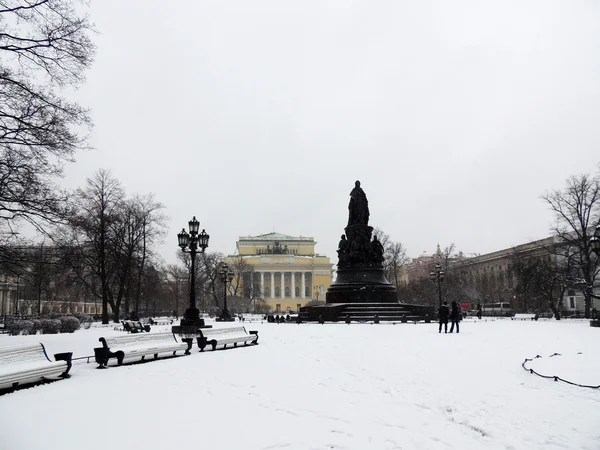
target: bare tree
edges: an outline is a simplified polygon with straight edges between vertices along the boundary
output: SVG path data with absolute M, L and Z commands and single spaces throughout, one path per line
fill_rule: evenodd
M 86 147 L 86 136 L 80 136 L 76 130 L 92 126 L 87 111 L 75 103 L 69 102 L 59 95 L 60 88 L 77 86 L 85 80 L 83 73 L 91 64 L 95 50 L 89 37 L 92 27 L 87 17 L 68 0 L 0 0 L 0 229 L 12 230 L 21 221 L 27 221 L 43 233 L 43 222 L 56 223 L 64 217 L 66 195 L 55 186 L 55 179 L 61 175 L 64 164 L 73 160 L 76 151 Z
M 167 266 L 166 271 L 166 279 L 173 298 L 173 307 L 174 315 L 177 316 L 186 308 L 181 309 L 179 304 L 184 305 L 187 289 L 186 291 L 189 273 L 185 268 L 179 265 L 172 264 Z
M 390 237 L 380 229 L 376 228 L 373 233 L 381 243 L 384 249 L 384 261 L 383 263 L 385 276 L 397 289 L 400 285 L 400 276 L 402 269 L 410 261 L 406 254 L 406 251 L 402 243 L 392 241 Z
M 590 243 L 590 239 L 593 235 L 595 227 L 599 225 L 600 209 L 600 176 L 591 176 L 587 174 L 571 177 L 567 180 L 565 190 L 555 190 L 546 194 L 541 197 L 550 207 L 555 214 L 556 223 L 551 229 L 558 237 L 557 248 L 569 255 L 574 268 L 580 278 L 579 284 L 584 295 L 585 301 L 585 317 L 590 318 L 593 282 L 599 271 L 598 258 L 594 256 Z
M 108 323 L 108 305 L 110 304 L 118 322 L 118 309 L 120 305 L 116 305 L 113 287 L 115 279 L 118 275 L 118 264 L 112 257 L 115 253 L 114 244 L 118 239 L 114 234 L 118 228 L 114 225 L 119 223 L 119 215 L 124 196 L 120 183 L 107 170 L 99 170 L 92 178 L 88 178 L 86 189 L 77 189 L 76 196 L 77 201 L 70 219 L 69 229 L 65 232 L 66 244 L 73 250 L 72 258 L 73 268 L 82 282 L 98 297 L 102 300 L 102 323 Z

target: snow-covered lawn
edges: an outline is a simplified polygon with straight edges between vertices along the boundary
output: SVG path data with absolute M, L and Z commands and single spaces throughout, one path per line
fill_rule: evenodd
M 459 334 L 437 334 L 437 325 L 389 324 L 301 324 L 246 323 L 246 328 L 259 330 L 259 345 L 221 351 L 194 352 L 189 356 L 96 371 L 96 364 L 78 360 L 68 379 L 0 396 L 0 449 L 9 450 L 139 448 L 146 450 L 181 448 L 236 449 L 470 449 L 600 449 L 600 390 L 585 389 L 534 376 L 520 367 L 525 357 L 544 356 L 528 364 L 536 370 L 586 384 L 600 385 L 600 329 L 590 327 L 587 321 L 516 321 L 502 320 L 478 322 L 464 320 Z M 109 328 L 94 328 L 67 335 L 0 337 L 0 346 L 42 341 L 50 354 L 73 350 L 74 357 L 93 354 L 99 336 L 121 334 Z M 156 326 L 152 332 L 169 330 L 168 326 Z M 556 351 L 563 356 L 547 358 Z

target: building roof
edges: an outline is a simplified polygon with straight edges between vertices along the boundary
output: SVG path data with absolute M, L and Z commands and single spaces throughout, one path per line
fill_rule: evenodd
M 275 232 L 264 234 L 256 236 L 240 236 L 239 240 L 242 241 L 314 241 L 314 237 L 302 237 L 304 236 L 296 237 L 287 235 Z

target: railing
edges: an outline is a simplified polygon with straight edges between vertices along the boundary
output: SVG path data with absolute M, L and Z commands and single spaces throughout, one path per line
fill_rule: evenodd
M 561 381 L 566 383 L 572 385 L 580 387 L 595 389 L 600 389 L 600 385 L 593 386 L 591 385 L 585 385 L 569 381 L 558 376 L 554 375 L 550 376 L 541 374 L 530 368 L 526 368 L 526 363 L 542 357 L 541 355 L 537 355 L 533 358 L 526 358 L 522 364 L 523 368 L 532 374 L 536 374 L 540 377 L 548 379 L 552 379 L 555 381 Z M 558 353 L 555 353 L 549 356 L 550 357 L 562 356 Z M 581 352 L 577 353 L 581 355 Z

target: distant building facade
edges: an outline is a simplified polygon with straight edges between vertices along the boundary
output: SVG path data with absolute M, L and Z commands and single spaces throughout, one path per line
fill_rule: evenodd
M 230 255 L 225 260 L 231 268 L 245 270 L 242 291 L 245 296 L 264 299 L 274 313 L 296 312 L 310 300 L 325 300 L 325 294 L 332 281 L 332 264 L 327 256 L 316 254 L 315 249 L 316 242 L 313 237 L 296 237 L 273 232 L 256 236 L 241 236 L 236 244 L 238 255 Z
M 439 264 L 454 276 L 458 276 L 461 284 L 464 288 L 465 296 L 461 303 L 473 305 L 495 302 L 508 302 L 512 304 L 516 299 L 527 305 L 527 299 L 518 299 L 517 286 L 518 281 L 513 269 L 516 254 L 524 260 L 535 260 L 555 267 L 560 257 L 548 250 L 554 249 L 557 237 L 549 237 L 502 250 L 475 256 L 466 256 L 462 253 L 449 257 L 441 252 L 439 246 L 436 252 L 430 255 L 425 254 L 413 259 L 404 269 L 401 278 L 404 283 L 427 278 L 434 269 L 435 265 Z M 580 290 L 568 289 L 563 295 L 563 310 L 583 313 L 585 309 L 585 298 Z M 600 310 L 600 300 L 592 299 L 592 306 Z M 596 286 L 595 292 L 597 296 L 600 289 Z

